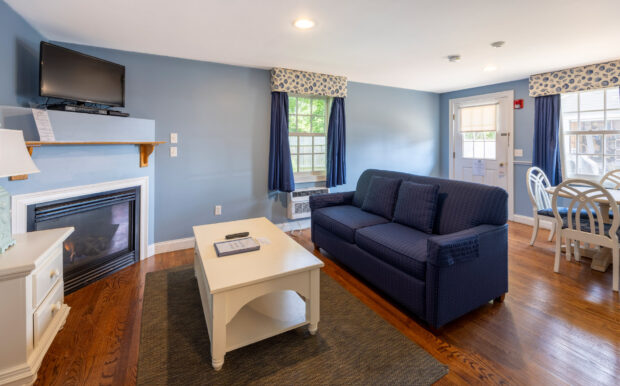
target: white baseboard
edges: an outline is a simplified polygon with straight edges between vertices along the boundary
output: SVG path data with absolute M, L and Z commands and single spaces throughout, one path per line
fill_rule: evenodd
M 175 251 L 180 250 L 193 248 L 195 241 L 194 237 L 185 238 L 172 240 L 156 243 L 153 246 L 153 255 L 163 253 Z
M 194 237 L 171 240 L 148 245 L 148 258 L 157 254 L 193 248 L 195 241 Z M 310 228 L 310 219 L 300 219 L 302 220 L 278 224 L 275 225 L 285 232 Z
M 512 221 L 523 224 L 532 226 L 534 225 L 534 221 L 533 217 L 526 216 L 522 215 L 514 214 L 512 218 Z M 539 225 L 540 228 L 550 230 L 552 225 L 552 220 L 541 219 Z

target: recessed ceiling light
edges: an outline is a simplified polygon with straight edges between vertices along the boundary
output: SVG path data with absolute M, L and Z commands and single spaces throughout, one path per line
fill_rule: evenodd
M 296 28 L 301 29 L 310 29 L 314 27 L 315 26 L 315 22 L 313 20 L 302 18 L 295 20 L 293 24 Z
M 488 65 L 484 67 L 483 71 L 488 72 L 496 71 L 497 69 L 498 68 L 494 65 Z
M 495 41 L 497 42 L 492 42 L 490 45 L 495 48 L 502 48 L 500 47 L 504 46 L 505 42 L 503 41 Z
M 459 62 L 461 60 L 461 56 L 459 55 L 450 55 L 446 58 L 451 62 Z

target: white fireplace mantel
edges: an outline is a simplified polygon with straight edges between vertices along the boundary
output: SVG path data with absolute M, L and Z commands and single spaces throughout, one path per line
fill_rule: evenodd
M 149 199 L 149 186 L 148 176 L 136 178 L 104 182 L 95 184 L 71 187 L 17 195 L 12 196 L 12 228 L 14 234 L 27 233 L 27 209 L 29 205 L 37 204 L 98 193 L 114 190 L 135 187 L 140 187 L 140 260 L 146 259 L 149 255 L 148 250 L 148 235 L 149 231 L 148 227 Z

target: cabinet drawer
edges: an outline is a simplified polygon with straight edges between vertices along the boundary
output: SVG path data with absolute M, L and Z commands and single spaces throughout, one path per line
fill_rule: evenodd
M 63 282 L 61 279 L 53 288 L 49 295 L 41 304 L 34 314 L 34 318 L 33 322 L 34 328 L 34 345 L 36 346 L 39 342 L 39 340 L 61 308 L 63 304 Z
M 59 245 L 54 248 L 49 257 L 43 265 L 37 269 L 33 275 L 33 308 L 36 308 L 43 300 L 54 285 L 62 278 L 63 268 L 63 260 L 62 245 Z

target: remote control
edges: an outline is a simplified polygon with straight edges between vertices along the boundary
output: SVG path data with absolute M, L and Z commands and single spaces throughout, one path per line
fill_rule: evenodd
M 228 241 L 228 239 L 240 238 L 249 236 L 249 232 L 242 232 L 240 233 L 230 234 L 225 236 L 225 237 Z

